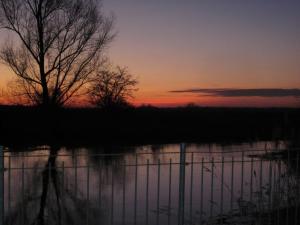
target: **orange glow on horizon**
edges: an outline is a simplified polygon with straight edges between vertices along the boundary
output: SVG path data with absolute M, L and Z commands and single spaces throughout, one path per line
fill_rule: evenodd
M 236 97 L 232 98 L 208 96 L 204 97 L 194 96 L 167 96 L 169 97 L 151 98 L 152 97 L 144 98 L 137 98 L 132 101 L 133 104 L 137 106 L 146 105 L 151 105 L 159 107 L 172 107 L 185 106 L 189 104 L 194 104 L 198 106 L 209 107 L 300 107 L 300 99 L 292 97 L 273 98 L 259 97 Z
M 261 97 L 228 97 L 200 96 L 190 95 L 182 96 L 174 94 L 171 94 L 163 96 L 155 97 L 151 97 L 141 96 L 128 101 L 135 106 L 151 105 L 157 107 L 175 107 L 186 106 L 190 104 L 206 107 L 300 107 L 300 99 L 292 97 L 271 98 Z M 85 97 L 80 99 L 75 99 L 67 104 L 69 106 L 82 107 L 91 106 L 89 102 Z M 13 105 L 13 102 L 4 98 L 0 98 L 0 105 Z

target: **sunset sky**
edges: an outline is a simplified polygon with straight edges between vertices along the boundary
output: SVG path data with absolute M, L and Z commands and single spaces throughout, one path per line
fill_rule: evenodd
M 300 74 L 300 0 L 103 0 L 103 10 L 107 13 L 113 12 L 116 17 L 115 30 L 119 33 L 107 52 L 113 63 L 128 67 L 131 73 L 139 79 L 139 90 L 134 101 L 137 104 L 151 104 L 161 106 L 174 106 L 194 103 L 205 106 L 300 106 Z M 5 66 L 0 65 L 0 84 L 4 88 L 8 80 L 13 78 Z M 6 34 L 1 32 L 2 40 Z

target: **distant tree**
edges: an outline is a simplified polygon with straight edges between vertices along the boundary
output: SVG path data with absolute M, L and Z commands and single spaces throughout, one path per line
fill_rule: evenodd
M 133 93 L 137 90 L 136 86 L 139 82 L 128 72 L 127 68 L 117 67 L 114 69 L 109 68 L 102 70 L 98 71 L 98 72 L 95 76 L 90 89 L 90 94 L 91 103 L 101 108 L 119 108 L 126 107 L 130 105 L 128 100 L 133 97 Z
M 79 92 L 90 80 L 91 75 L 97 67 L 97 62 L 102 58 L 104 49 L 112 40 L 114 36 L 112 32 L 114 17 L 106 17 L 101 11 L 100 0 L 0 0 L 0 26 L 13 34 L 12 41 L 2 46 L 0 55 L 2 62 L 9 66 L 17 76 L 15 92 L 30 102 L 34 104 L 46 106 L 62 106 Z
M 196 103 L 192 102 L 190 103 L 189 103 L 184 107 L 189 108 L 197 108 L 198 107 Z

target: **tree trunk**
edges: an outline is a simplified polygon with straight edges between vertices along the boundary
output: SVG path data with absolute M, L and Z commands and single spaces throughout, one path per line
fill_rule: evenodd
M 40 70 L 40 74 L 42 89 L 42 105 L 46 107 L 49 107 L 50 103 L 50 99 L 49 94 L 47 82 L 45 71 L 45 58 L 44 39 L 44 28 L 42 10 L 42 5 L 43 1 L 40 1 L 39 4 L 38 12 L 36 18 L 37 18 L 37 22 L 39 38 L 39 59 L 40 61 L 39 66 Z
M 44 67 L 44 60 L 42 57 L 40 65 L 40 72 L 42 87 L 42 102 L 41 102 L 43 106 L 48 107 L 50 106 L 50 101 L 48 88 L 45 74 Z

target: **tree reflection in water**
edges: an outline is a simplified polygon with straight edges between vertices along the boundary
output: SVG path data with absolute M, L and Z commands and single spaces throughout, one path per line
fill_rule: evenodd
M 82 190 L 74 191 L 74 184 L 68 188 L 64 183 L 67 180 L 62 168 L 58 159 L 61 148 L 56 146 L 51 146 L 47 159 L 41 162 L 46 163 L 41 167 L 41 163 L 39 160 L 34 166 L 29 166 L 31 169 L 18 170 L 15 177 L 13 177 L 14 182 L 11 189 L 17 192 L 12 194 L 11 209 L 7 211 L 5 225 L 16 225 L 20 224 L 25 225 L 41 225 L 86 224 L 87 214 L 87 208 L 89 211 L 89 216 L 94 219 L 88 224 L 102 224 L 102 214 L 99 208 L 92 200 L 88 203 L 87 199 Z M 108 180 L 110 179 L 104 174 L 103 179 Z M 20 162 L 17 158 L 16 160 L 18 165 Z M 22 178 L 26 181 L 23 183 Z M 19 185 L 14 185 L 15 182 Z
M 57 214 L 58 218 L 57 219 L 57 225 L 61 225 L 61 202 L 59 186 L 59 182 L 58 173 L 56 168 L 56 164 L 57 154 L 59 150 L 59 148 L 55 147 L 51 147 L 49 156 L 48 161 L 42 173 L 42 192 L 40 204 L 40 207 L 37 219 L 33 224 L 42 225 L 46 224 L 45 223 L 45 210 L 47 202 L 48 192 L 51 184 L 52 182 L 54 189 L 56 198 Z M 51 179 L 51 183 L 50 182 Z

